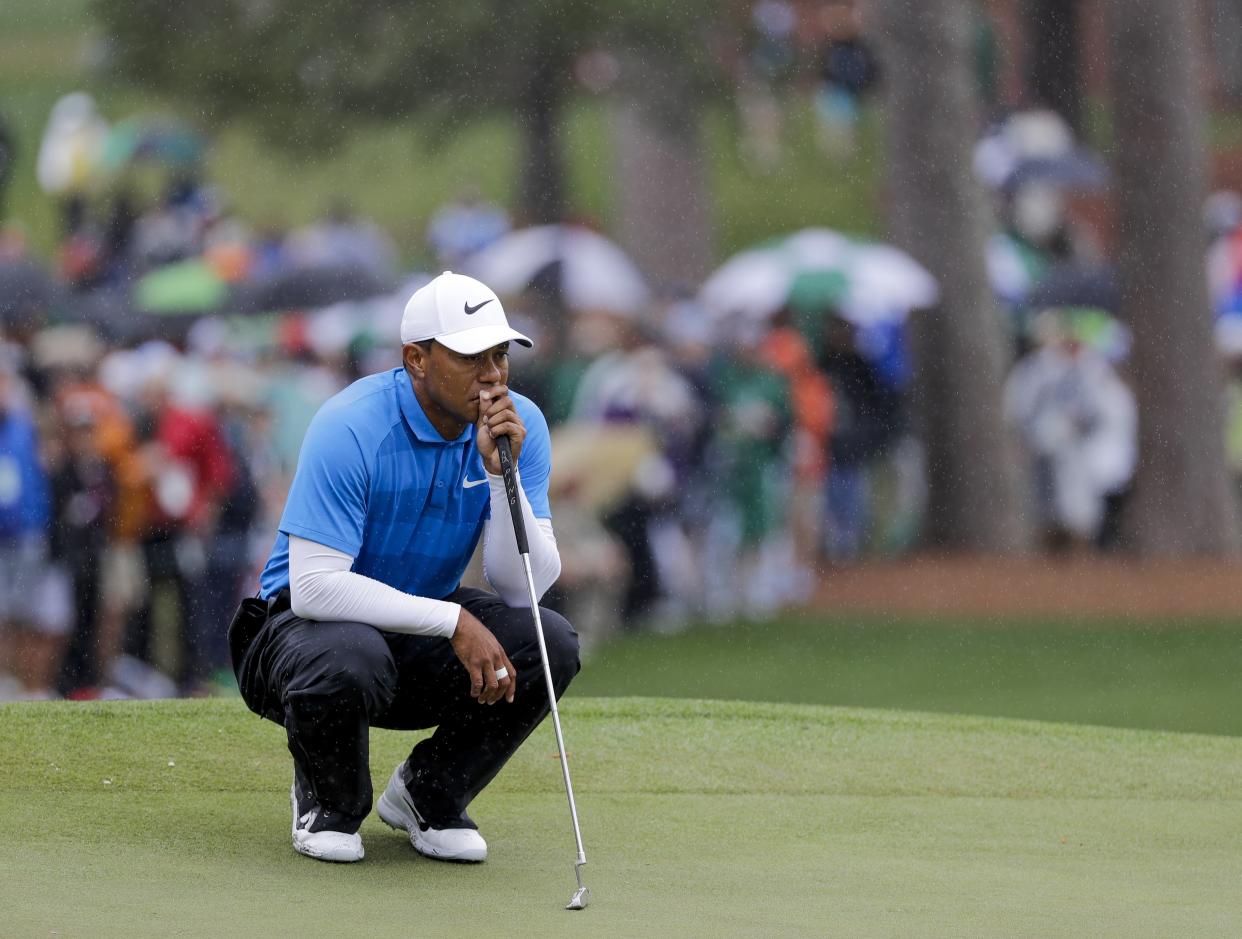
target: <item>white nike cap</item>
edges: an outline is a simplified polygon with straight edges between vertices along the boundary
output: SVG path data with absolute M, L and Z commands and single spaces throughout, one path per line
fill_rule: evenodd
M 460 354 L 472 355 L 508 341 L 514 341 L 528 347 L 532 346 L 531 340 L 510 327 L 499 298 L 492 290 L 479 281 L 467 276 L 446 271 L 416 291 L 406 303 L 400 326 L 401 345 L 432 339 Z

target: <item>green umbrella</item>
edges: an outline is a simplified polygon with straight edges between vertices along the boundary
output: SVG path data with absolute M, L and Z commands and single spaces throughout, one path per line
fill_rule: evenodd
M 228 297 L 229 287 L 207 264 L 199 260 L 187 260 L 158 268 L 140 279 L 135 288 L 135 304 L 143 312 L 162 315 L 195 314 L 218 310 Z
M 845 300 L 849 287 L 849 283 L 845 273 L 839 270 L 826 269 L 807 271 L 797 274 L 791 285 L 787 302 L 789 307 L 796 313 L 820 313 L 827 309 L 839 308 Z
M 763 323 L 785 306 L 805 315 L 834 309 L 859 326 L 903 321 L 911 310 L 933 306 L 939 295 L 935 279 L 909 255 L 889 245 L 858 240 L 828 229 L 810 228 L 778 240 L 766 242 L 734 256 L 708 278 L 700 290 L 699 299 L 708 310 L 727 320 L 736 317 Z
M 792 315 L 793 323 L 808 341 L 813 351 L 819 353 L 822 343 L 823 320 L 826 311 L 840 309 L 845 301 L 849 287 L 847 277 L 841 270 L 825 270 L 804 271 L 795 277 L 790 288 L 787 304 Z
M 198 134 L 175 121 L 149 117 L 135 117 L 118 122 L 111 130 L 104 146 L 101 162 L 107 172 L 116 172 L 129 165 L 143 160 L 174 167 L 194 166 L 201 158 L 205 148 L 204 141 Z

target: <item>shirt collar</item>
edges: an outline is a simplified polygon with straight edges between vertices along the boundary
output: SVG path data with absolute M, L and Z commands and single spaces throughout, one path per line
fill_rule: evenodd
M 394 380 L 397 386 L 397 391 L 403 417 L 417 439 L 426 443 L 444 445 L 468 442 L 472 437 L 473 425 L 468 423 L 457 438 L 450 440 L 443 438 L 427 417 L 413 390 L 411 379 L 404 368 L 399 367 L 394 370 Z

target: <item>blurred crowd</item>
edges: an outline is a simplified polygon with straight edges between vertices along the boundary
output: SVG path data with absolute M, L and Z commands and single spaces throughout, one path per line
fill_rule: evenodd
M 856 155 L 860 123 L 879 90 L 882 74 L 869 18 L 875 4 L 867 0 L 756 0 L 748 5 L 744 52 L 735 64 L 742 156 L 759 172 L 774 172 L 784 157 L 791 135 L 789 101 L 794 98 L 807 99 L 814 124 L 814 140 L 821 153 L 832 161 L 844 161 Z M 999 47 L 994 22 L 981 3 L 971 6 L 974 69 L 979 96 L 989 113 L 999 98 Z
M 398 326 L 405 298 L 441 268 L 480 277 L 502 296 L 511 321 L 537 344 L 512 352 L 512 386 L 540 403 L 553 430 L 552 499 L 564 573 L 547 602 L 567 610 L 589 644 L 613 629 L 675 630 L 686 623 L 762 616 L 811 600 L 826 571 L 870 557 L 896 557 L 918 544 L 926 496 L 922 446 L 911 410 L 910 318 L 939 316 L 936 280 L 905 252 L 820 227 L 782 234 L 730 258 L 702 284 L 676 294 L 655 293 L 622 249 L 578 223 L 514 228 L 507 211 L 468 189 L 431 217 L 419 255 L 435 261 L 407 271 L 386 232 L 334 205 L 317 222 L 289 232 L 252 226 L 229 209 L 227 194 L 202 182 L 203 140 L 173 121 L 132 119 L 108 126 L 87 95 L 69 95 L 52 110 L 39 158 L 39 185 L 61 207 L 62 241 L 53 259 L 32 258 L 16 224 L 0 228 L 0 698 L 166 697 L 231 690 L 223 629 L 239 597 L 251 592 L 270 547 L 306 425 L 321 403 L 359 376 L 399 365 Z M 1138 456 L 1138 413 L 1125 371 L 1131 335 L 1120 318 L 1117 283 L 1088 207 L 1109 185 L 1107 167 L 1051 112 L 1030 111 L 1001 115 L 980 132 L 974 166 L 995 207 L 996 230 L 984 258 L 1013 354 L 1003 407 L 1032 478 L 1030 506 L 1048 551 L 1115 549 Z M 878 73 L 853 3 L 823 4 L 817 113 L 825 150 L 844 154 Z M 1220 192 L 1207 205 L 1205 243 L 1221 356 L 1231 374 L 1229 449 L 1242 480 L 1242 197 Z M 778 101 L 792 23 L 788 3 L 766 0 L 753 5 L 753 49 L 738 85 L 748 130 L 740 145 L 765 165 L 765 110 Z

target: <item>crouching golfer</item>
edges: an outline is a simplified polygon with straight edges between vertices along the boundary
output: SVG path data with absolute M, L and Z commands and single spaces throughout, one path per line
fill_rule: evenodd
M 517 552 L 495 440 L 508 435 L 517 467 L 537 595 L 542 595 L 560 573 L 549 508 L 550 439 L 545 419 L 533 402 L 507 390 L 509 342 L 532 343 L 509 326 L 498 297 L 477 280 L 446 272 L 416 292 L 405 306 L 401 327 L 403 367 L 361 379 L 324 404 L 307 431 L 272 553 L 261 576 L 259 597 L 244 601 L 230 629 L 230 646 L 242 696 L 250 709 L 284 726 L 293 760 L 292 837 L 295 850 L 312 858 L 345 862 L 364 858 L 359 826 L 373 805 L 367 738 L 370 726 L 398 729 L 438 728 L 397 766 L 377 804 L 386 824 L 406 831 L 418 853 L 441 860 L 483 862 L 488 847 L 465 810 L 550 710 L 521 558 Z M 558 698 L 579 669 L 577 634 L 559 614 L 542 610 L 547 649 Z M 496 592 L 459 587 L 459 581 L 482 533 L 485 576 Z

